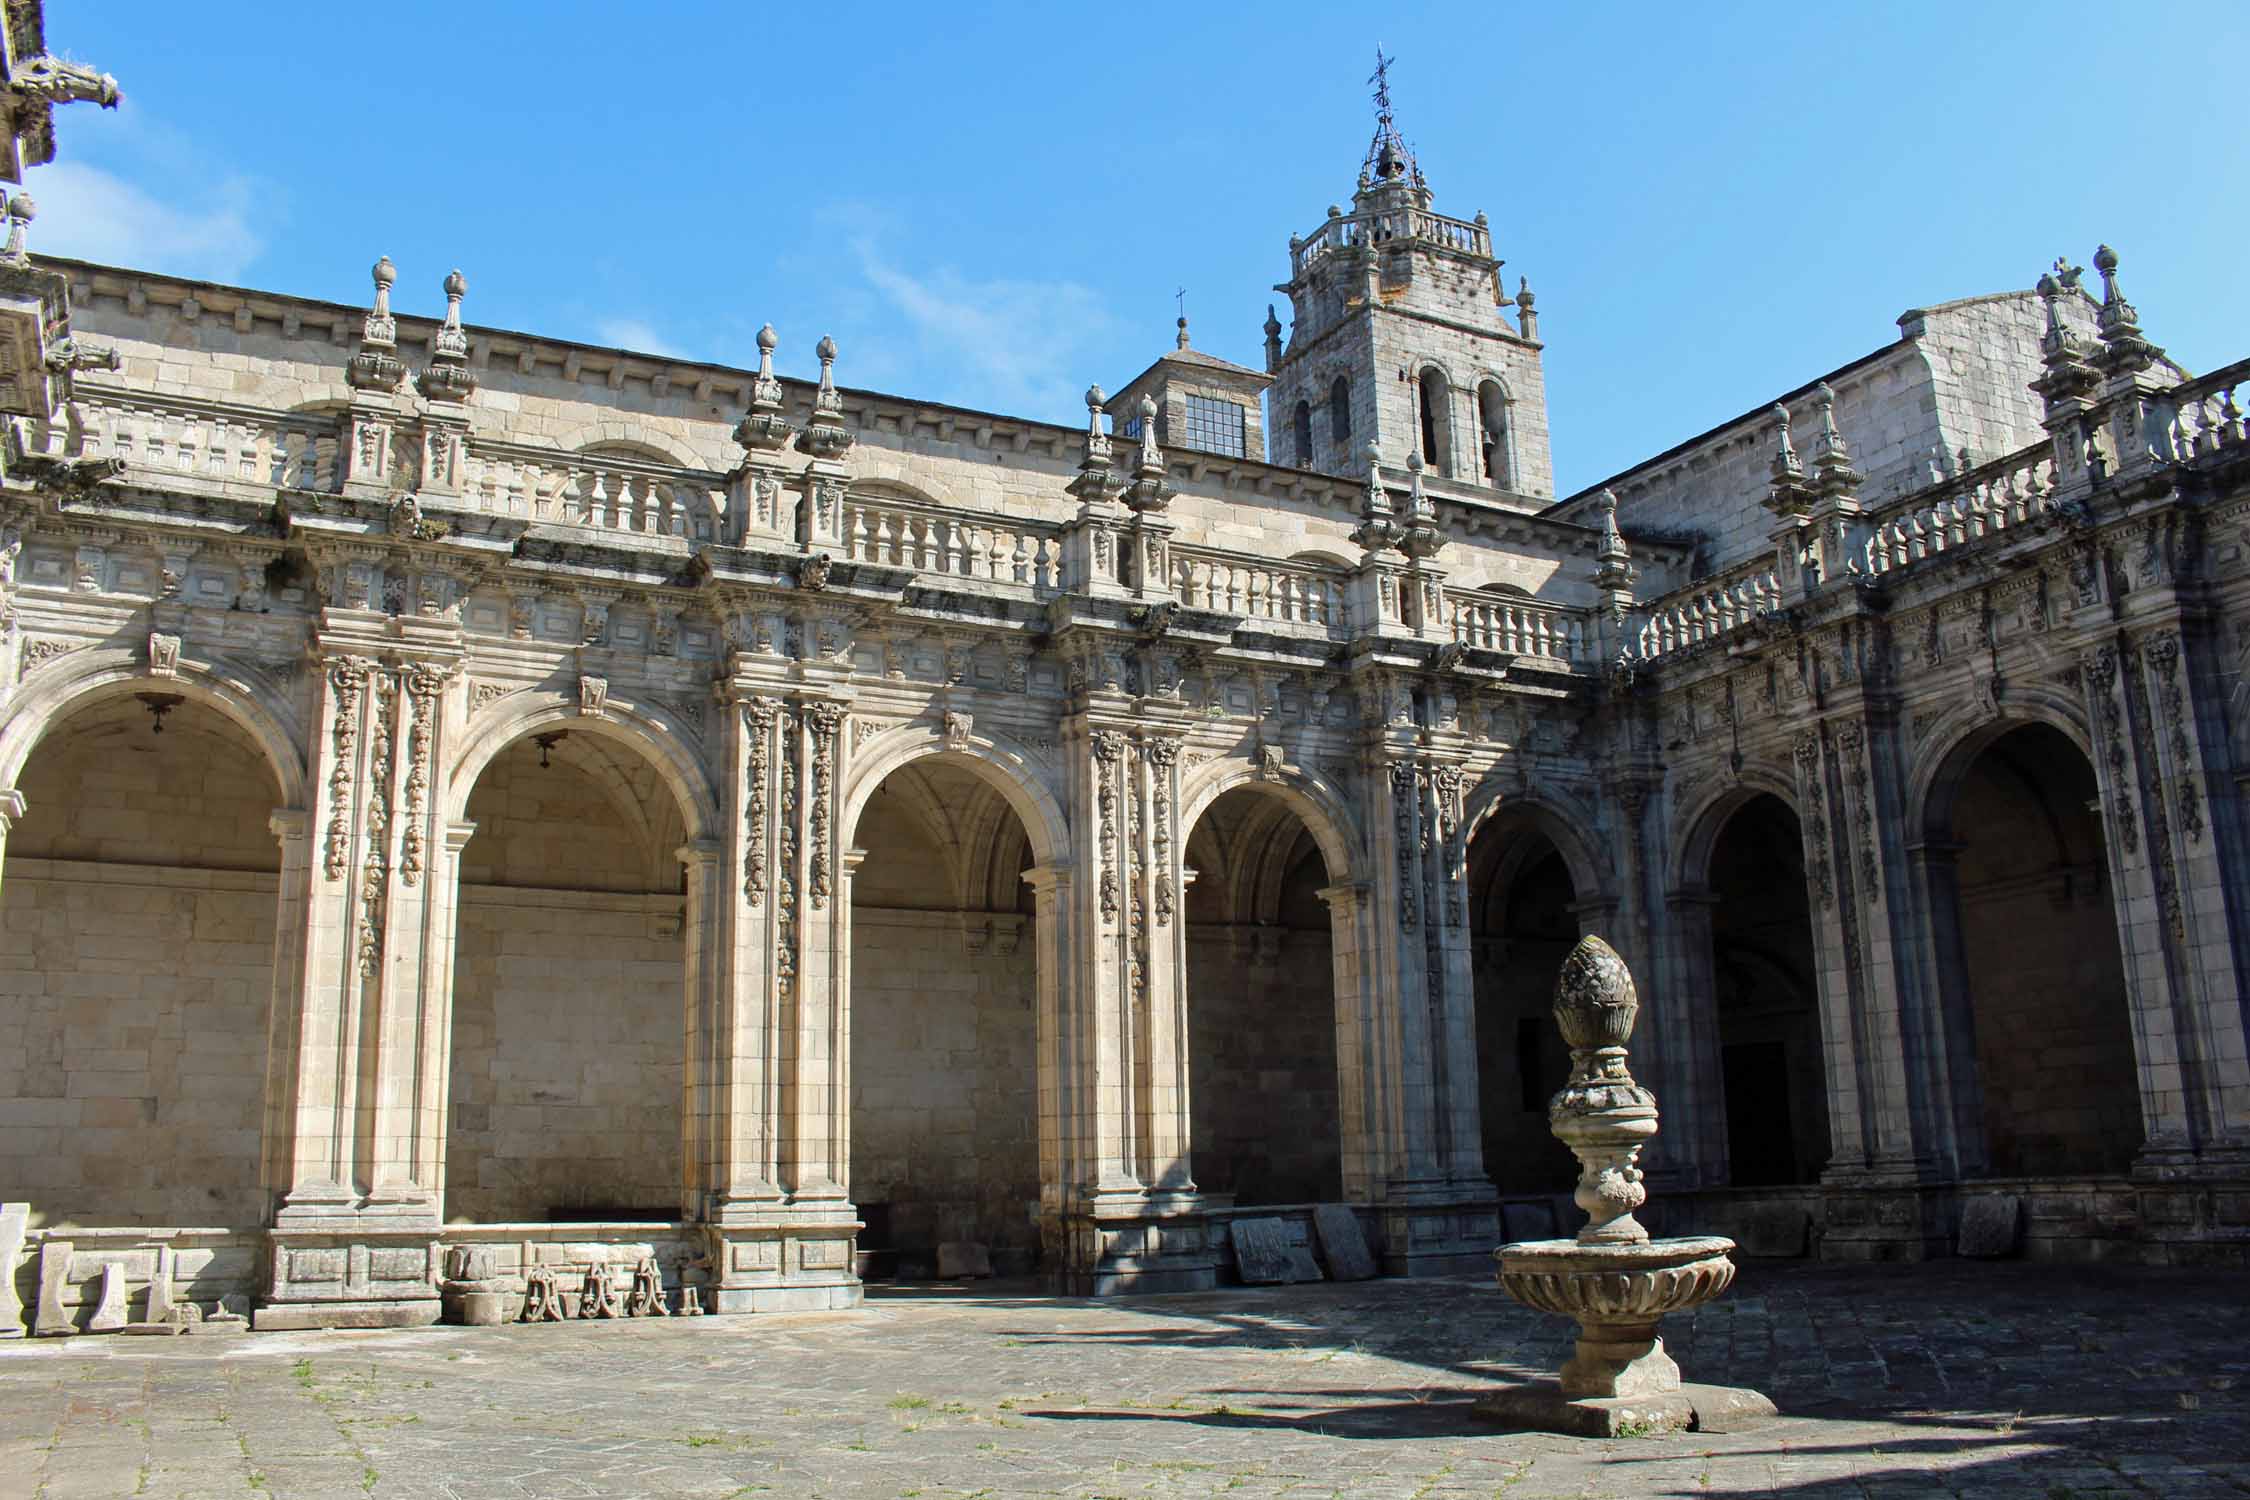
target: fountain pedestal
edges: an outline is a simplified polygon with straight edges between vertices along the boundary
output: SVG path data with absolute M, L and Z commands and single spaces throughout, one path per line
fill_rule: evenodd
M 1479 1399 L 1478 1412 L 1513 1425 L 1589 1436 L 1616 1437 L 1686 1429 L 1719 1431 L 1747 1426 L 1776 1413 L 1771 1401 L 1753 1390 L 1686 1383 L 1657 1332 L 1662 1318 L 1722 1295 L 1734 1280 L 1733 1241 L 1718 1236 L 1652 1240 L 1633 1214 L 1647 1199 L 1637 1155 L 1658 1127 L 1655 1099 L 1630 1076 L 1625 1048 L 1637 1015 L 1637 998 L 1624 962 L 1600 938 L 1588 937 L 1568 956 L 1558 983 L 1554 1013 L 1572 1049 L 1572 1077 L 1550 1106 L 1550 1127 L 1582 1163 L 1574 1200 L 1590 1219 L 1574 1240 L 1510 1242 L 1497 1251 L 1501 1287 L 1525 1305 L 1577 1320 L 1580 1332 L 1574 1352 L 1555 1381 L 1505 1388 Z

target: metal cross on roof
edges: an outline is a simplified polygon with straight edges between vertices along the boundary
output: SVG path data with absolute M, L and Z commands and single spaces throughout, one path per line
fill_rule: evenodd
M 1373 98 L 1381 120 L 1388 121 L 1391 116 L 1391 102 L 1388 90 L 1387 72 L 1389 65 L 1397 59 L 1385 55 L 1378 44 L 1376 69 L 1367 81 L 1375 86 Z

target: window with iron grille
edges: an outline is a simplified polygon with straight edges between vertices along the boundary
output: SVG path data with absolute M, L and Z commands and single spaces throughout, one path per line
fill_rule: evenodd
M 1186 435 L 1185 447 L 1231 457 L 1246 456 L 1246 409 L 1242 404 L 1193 394 L 1185 396 Z

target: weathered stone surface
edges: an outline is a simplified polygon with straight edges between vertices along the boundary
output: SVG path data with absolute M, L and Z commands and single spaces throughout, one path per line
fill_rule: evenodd
M 1958 1254 L 1971 1258 L 1999 1258 L 2013 1255 L 2017 1249 L 2021 1232 L 2022 1200 L 2018 1195 L 1983 1193 L 1971 1196 L 1963 1202 L 1958 1240 Z
M 24 1337 L 26 1331 L 23 1324 L 21 1297 L 16 1284 L 16 1267 L 27 1233 L 28 1203 L 0 1203 L 0 1339 Z
M 114 1333 L 125 1327 L 128 1321 L 126 1285 L 123 1266 L 114 1260 L 103 1264 L 100 1278 L 98 1301 L 86 1324 L 87 1331 L 93 1333 Z
M 1320 1204 L 1314 1210 L 1314 1222 L 1330 1279 L 1341 1281 L 1363 1280 L 1378 1276 L 1380 1268 L 1368 1246 L 1357 1215 L 1348 1207 L 1338 1204 Z
M 41 1246 L 39 1268 L 39 1298 L 34 1331 L 40 1337 L 65 1336 L 76 1332 L 76 1327 L 64 1302 L 64 1294 L 69 1286 L 69 1275 L 74 1246 L 68 1241 L 47 1240 Z
M 144 1321 L 153 1324 L 168 1323 L 176 1303 L 173 1288 L 175 1253 L 171 1246 L 164 1245 L 157 1248 L 155 1266 L 148 1288 Z
M 989 1250 L 982 1242 L 948 1241 L 939 1244 L 937 1256 L 937 1276 L 944 1280 L 990 1277 L 993 1271 Z
M 1286 1225 L 1278 1218 L 1236 1218 L 1229 1227 L 1239 1278 L 1246 1284 L 1286 1284 L 1298 1278 Z
M 1758 1391 L 1741 1388 L 1679 1383 L 1660 1391 L 1603 1398 L 1568 1398 L 1553 1382 L 1505 1388 L 1478 1397 L 1476 1413 L 1506 1427 L 1594 1438 L 1640 1438 L 1684 1431 L 1722 1433 L 1751 1431 L 1777 1417 L 1775 1405 Z

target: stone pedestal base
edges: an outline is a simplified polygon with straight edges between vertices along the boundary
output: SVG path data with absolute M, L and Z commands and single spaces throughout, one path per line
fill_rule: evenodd
M 1776 1417 L 1776 1408 L 1768 1398 L 1752 1389 L 1689 1384 L 1642 1396 L 1571 1398 L 1554 1382 L 1497 1389 L 1475 1402 L 1476 1414 L 1512 1428 L 1595 1438 L 1626 1438 L 1682 1431 L 1727 1432 L 1748 1430 Z
M 726 1314 L 843 1310 L 860 1305 L 863 1291 L 855 1266 L 854 1239 L 861 1226 L 848 1203 L 773 1210 L 758 1220 L 704 1225 L 710 1271 L 709 1312 Z
M 1570 1399 L 1646 1397 L 1678 1390 L 1683 1383 L 1678 1365 L 1666 1353 L 1652 1323 L 1619 1325 L 1583 1324 L 1573 1355 L 1560 1369 L 1560 1389 Z
M 1219 1237 L 1199 1196 L 1183 1194 L 1098 1200 L 1091 1209 L 1043 1220 L 1042 1236 L 1049 1264 L 1048 1285 L 1054 1295 L 1084 1297 L 1192 1292 L 1216 1288 L 1222 1253 Z

